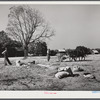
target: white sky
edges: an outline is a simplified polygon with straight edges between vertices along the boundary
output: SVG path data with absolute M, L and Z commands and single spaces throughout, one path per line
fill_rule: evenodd
M 77 46 L 85 46 L 91 48 L 100 48 L 100 5 L 31 5 L 31 7 L 38 9 L 42 13 L 45 18 L 50 24 L 55 31 L 56 36 L 52 38 L 48 43 L 49 48 L 52 49 L 58 49 L 67 48 L 65 49 L 71 48 L 75 48 Z M 0 31 L 5 29 L 7 25 L 8 19 L 9 8 L 13 5 L 0 5 Z

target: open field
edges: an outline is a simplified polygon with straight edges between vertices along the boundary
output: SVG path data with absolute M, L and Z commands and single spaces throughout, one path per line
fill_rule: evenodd
M 69 90 L 74 91 L 82 90 L 83 91 L 94 91 L 99 90 L 100 92 L 100 54 L 96 55 L 89 55 L 86 57 L 86 61 L 76 61 L 68 62 L 70 61 L 62 62 L 57 62 L 57 56 L 51 57 L 50 63 L 49 61 L 48 63 L 46 57 L 30 57 L 22 61 L 22 57 L 17 58 L 9 58 L 13 64 L 14 65 L 8 66 L 4 66 L 3 63 L 3 58 L 0 58 L 0 90 L 48 90 L 67 91 Z M 67 77 L 60 79 L 55 78 L 55 74 L 57 73 L 57 69 L 60 67 L 63 67 L 70 66 L 72 70 L 74 65 L 76 65 L 85 70 L 81 72 L 75 72 L 73 73 L 78 75 L 77 76 L 71 77 Z M 17 67 L 15 66 L 15 62 L 17 59 L 21 59 L 21 61 L 25 62 L 26 63 L 30 61 L 36 60 L 36 64 L 35 64 L 31 64 L 30 66 L 23 66 Z M 88 72 L 94 75 L 96 77 L 92 79 L 91 78 L 87 78 L 83 76 L 83 72 L 84 73 L 87 72 Z M 38 64 L 46 65 L 46 67 L 41 66 L 37 65 Z

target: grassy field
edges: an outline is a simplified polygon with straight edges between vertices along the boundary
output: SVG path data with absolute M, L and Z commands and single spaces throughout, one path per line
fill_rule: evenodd
M 21 57 L 17 58 L 9 58 L 13 64 L 13 65 L 4 66 L 3 62 L 3 58 L 0 58 L 0 90 L 37 90 L 44 91 L 42 90 L 61 91 L 68 91 L 68 90 L 72 91 L 76 91 L 80 90 L 85 91 L 94 91 L 99 90 L 100 92 L 100 56 L 99 54 L 97 55 L 89 55 L 86 57 L 86 61 L 79 61 L 73 62 L 75 61 L 69 62 L 70 61 L 62 62 L 57 62 L 57 57 L 51 57 L 50 63 L 49 61 L 48 63 L 46 57 L 28 57 L 28 58 L 23 60 Z M 85 71 L 79 72 L 74 72 L 74 74 L 78 74 L 78 76 L 71 77 L 67 77 L 60 79 L 55 78 L 55 74 L 56 74 L 59 67 L 63 67 L 70 66 L 71 69 L 73 69 L 73 65 L 74 66 L 76 65 L 83 69 Z M 21 59 L 21 61 L 26 63 L 35 60 L 36 64 L 31 64 L 30 66 L 24 66 L 16 67 L 15 62 L 15 61 L 19 59 Z M 82 74 L 86 72 L 91 73 L 96 77 L 93 79 L 84 77 Z M 41 66 L 37 65 L 38 64 L 42 64 Z M 42 66 L 43 65 L 47 66 L 46 67 Z

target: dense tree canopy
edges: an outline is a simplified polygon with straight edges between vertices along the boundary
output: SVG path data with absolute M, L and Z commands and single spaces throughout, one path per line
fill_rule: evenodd
M 91 49 L 88 48 L 84 46 L 78 46 L 74 49 L 68 49 L 66 50 L 66 54 L 70 56 L 70 57 L 76 61 L 77 59 L 78 57 L 80 61 L 81 60 L 84 58 L 84 61 L 86 56 L 86 55 L 91 54 Z
M 41 56 L 39 55 L 43 56 L 46 56 L 47 52 L 47 46 L 46 42 L 40 41 L 36 41 L 38 42 L 34 42 L 30 43 L 29 48 L 29 53 L 34 54 L 32 55 Z
M 3 48 L 4 47 L 11 42 L 11 40 L 6 34 L 4 31 L 1 31 L 0 34 L 0 46 L 1 44 Z
M 16 48 L 21 48 L 22 46 L 20 42 L 15 41 L 11 39 L 7 36 L 6 32 L 2 31 L 0 33 L 0 56 L 4 56 L 1 54 L 5 47 L 9 48 L 8 49 L 8 55 L 11 56 L 17 56 L 18 53 L 20 55 L 18 56 L 22 56 L 22 54 L 20 54 Z M 21 53 L 23 52 L 22 50 Z

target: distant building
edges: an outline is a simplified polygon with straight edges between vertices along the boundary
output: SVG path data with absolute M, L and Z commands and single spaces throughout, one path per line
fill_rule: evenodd
M 99 52 L 97 50 L 93 49 L 92 52 L 94 54 L 99 54 Z
M 64 53 L 67 52 L 63 49 L 59 49 L 58 52 L 60 53 Z
M 58 61 L 60 61 L 60 60 L 63 55 L 65 55 L 66 51 L 63 49 L 59 49 L 57 54 L 58 58 Z

